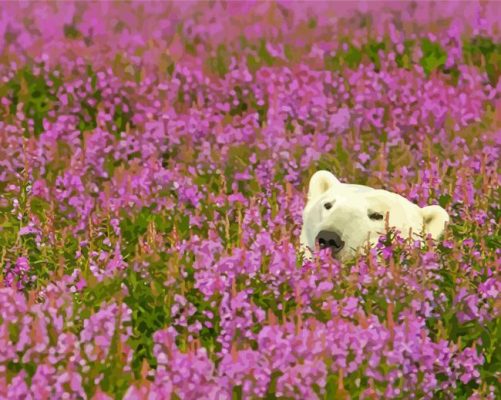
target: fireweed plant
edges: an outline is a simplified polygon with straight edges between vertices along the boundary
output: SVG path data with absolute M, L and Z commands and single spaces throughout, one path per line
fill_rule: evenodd
M 499 160 L 501 140 L 501 16 L 498 4 L 466 2 L 365 4 L 260 2 L 168 3 L 6 3 L 0 9 L 0 398 L 13 399 L 282 399 L 385 398 L 492 399 L 501 397 L 501 278 Z M 422 206 L 437 203 L 446 208 L 452 220 L 442 240 L 404 241 L 397 232 L 388 231 L 373 249 L 364 249 L 356 259 L 342 264 L 321 253 L 312 261 L 302 260 L 298 241 L 307 180 L 318 169 L 329 169 L 343 180 L 393 190 Z

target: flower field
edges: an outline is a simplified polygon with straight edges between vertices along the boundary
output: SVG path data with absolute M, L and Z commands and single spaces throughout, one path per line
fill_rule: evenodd
M 501 8 L 497 2 L 213 2 L 46 2 L 4 2 L 0 9 L 0 399 L 422 399 L 495 399 L 501 397 L 501 234 L 500 230 L 501 78 Z M 340 180 L 394 191 L 420 205 L 440 204 L 452 219 L 441 241 L 412 242 L 391 231 L 353 260 L 341 264 L 322 251 L 312 261 L 303 259 L 298 247 L 308 180 L 319 169 L 331 170 Z

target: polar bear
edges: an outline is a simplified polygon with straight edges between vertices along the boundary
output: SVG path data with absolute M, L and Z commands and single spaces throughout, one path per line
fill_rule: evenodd
M 387 226 L 395 228 L 404 235 L 418 238 L 430 233 L 433 239 L 439 238 L 449 220 L 448 214 L 442 207 L 434 205 L 421 208 L 398 194 L 361 185 L 341 183 L 333 174 L 327 171 L 317 171 L 311 178 L 309 185 L 307 202 L 303 212 L 303 223 L 300 241 L 302 250 L 307 258 L 311 258 L 316 247 L 329 248 L 334 258 L 341 260 L 352 258 L 360 248 L 369 243 L 373 246 L 377 241 L 379 236 L 385 232 Z

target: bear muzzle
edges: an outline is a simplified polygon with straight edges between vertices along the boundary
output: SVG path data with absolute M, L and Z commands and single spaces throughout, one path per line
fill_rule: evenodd
M 317 234 L 316 241 L 321 249 L 325 249 L 327 248 L 331 249 L 331 252 L 333 257 L 342 250 L 345 244 L 340 235 L 335 232 L 323 230 Z

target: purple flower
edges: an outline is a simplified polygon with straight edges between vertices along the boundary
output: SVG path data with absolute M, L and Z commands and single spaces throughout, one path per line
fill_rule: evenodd
M 340 132 L 342 132 L 348 128 L 350 121 L 351 117 L 349 109 L 345 108 L 340 108 L 336 113 L 331 115 L 329 121 L 329 129 Z

